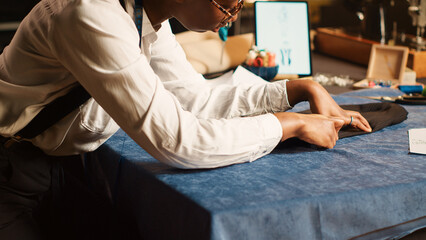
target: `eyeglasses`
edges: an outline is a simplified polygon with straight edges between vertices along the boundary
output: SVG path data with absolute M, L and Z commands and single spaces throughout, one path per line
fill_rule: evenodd
M 226 15 L 222 21 L 221 20 L 220 25 L 226 25 L 233 17 L 237 15 L 240 10 L 242 9 L 244 2 L 244 0 L 238 0 L 238 2 L 236 6 L 230 10 L 229 11 L 227 10 L 221 5 L 214 0 L 210 0 L 211 3 L 219 9 Z

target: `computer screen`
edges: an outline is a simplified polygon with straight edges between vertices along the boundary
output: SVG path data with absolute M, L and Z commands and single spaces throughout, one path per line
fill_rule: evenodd
M 255 1 L 255 29 L 256 45 L 261 49 L 276 53 L 276 61 L 279 66 L 279 70 L 278 74 L 291 75 L 308 76 L 312 75 L 312 67 L 310 41 L 310 28 L 308 8 L 307 2 L 303 1 Z

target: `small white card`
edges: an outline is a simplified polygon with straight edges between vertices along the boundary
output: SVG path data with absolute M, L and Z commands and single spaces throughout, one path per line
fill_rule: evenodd
M 418 128 L 416 129 L 412 129 L 408 130 L 409 140 L 409 144 L 410 152 L 412 153 L 421 154 L 425 154 L 426 156 L 426 128 Z

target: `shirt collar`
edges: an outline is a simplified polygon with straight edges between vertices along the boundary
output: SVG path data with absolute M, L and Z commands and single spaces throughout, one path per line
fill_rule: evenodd
M 151 23 L 145 11 L 145 9 L 143 9 L 143 13 L 142 30 L 142 37 L 144 37 L 153 33 L 157 34 Z
M 141 38 L 145 38 L 149 36 L 149 38 L 151 41 L 155 41 L 158 37 L 157 38 L 157 34 L 148 17 L 146 13 L 145 9 L 143 9 L 142 29 L 142 34 Z M 134 0 L 124 0 L 125 6 L 125 8 L 127 12 L 131 17 L 134 21 L 134 10 L 135 4 Z

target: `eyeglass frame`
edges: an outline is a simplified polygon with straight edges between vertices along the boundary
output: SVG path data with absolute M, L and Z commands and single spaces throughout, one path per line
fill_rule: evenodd
M 229 11 L 221 5 L 214 0 L 209 0 L 209 1 L 226 15 L 222 21 L 221 20 L 220 25 L 224 25 L 228 24 L 229 20 L 231 19 L 239 13 L 242 8 L 244 4 L 244 0 L 239 0 L 236 6 L 234 7 Z

